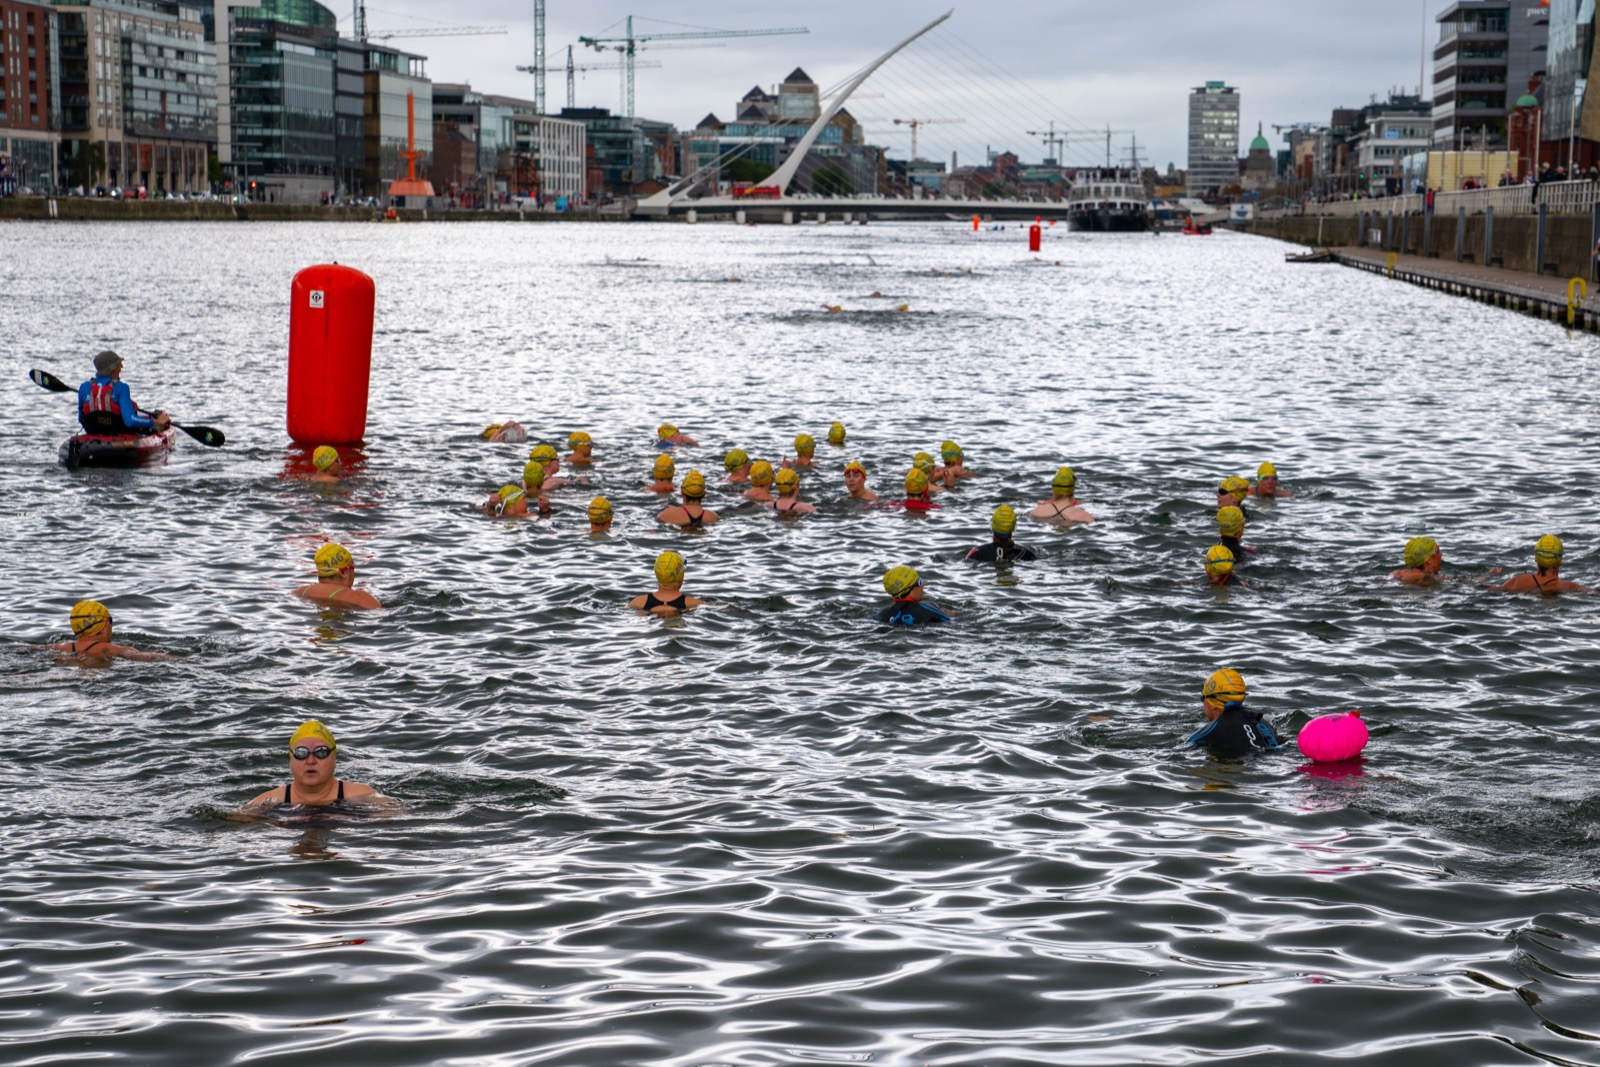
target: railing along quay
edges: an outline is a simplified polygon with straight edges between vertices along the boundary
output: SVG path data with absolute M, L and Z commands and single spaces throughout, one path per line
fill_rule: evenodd
M 1435 193 L 1433 213 L 1456 215 L 1462 208 L 1470 216 L 1481 215 L 1490 207 L 1499 216 L 1537 214 L 1542 203 L 1550 214 L 1588 214 L 1600 203 L 1600 183 L 1581 179 L 1561 182 L 1548 182 L 1537 186 L 1522 184 L 1491 188 L 1442 192 Z M 1262 218 L 1275 218 L 1287 215 L 1305 215 L 1348 218 L 1370 215 L 1420 213 L 1427 207 L 1424 194 L 1407 194 L 1399 196 L 1337 201 L 1263 211 Z

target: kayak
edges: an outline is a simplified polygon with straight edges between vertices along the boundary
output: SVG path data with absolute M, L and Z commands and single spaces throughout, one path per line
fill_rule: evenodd
M 60 462 L 69 467 L 137 467 L 164 462 L 175 440 L 177 432 L 174 427 L 163 432 L 140 435 L 77 434 L 63 443 L 59 451 Z

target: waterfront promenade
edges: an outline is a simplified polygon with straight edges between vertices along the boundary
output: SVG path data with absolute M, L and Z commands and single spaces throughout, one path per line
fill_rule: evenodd
M 1392 271 L 1395 280 L 1426 287 L 1565 324 L 1567 320 L 1570 279 L 1463 262 L 1459 263 L 1416 255 L 1402 255 L 1364 248 L 1338 248 L 1332 250 L 1339 264 L 1388 275 L 1391 271 L 1390 256 L 1395 255 Z M 1600 332 L 1600 295 L 1592 291 L 1578 299 L 1574 310 L 1573 327 L 1590 332 Z

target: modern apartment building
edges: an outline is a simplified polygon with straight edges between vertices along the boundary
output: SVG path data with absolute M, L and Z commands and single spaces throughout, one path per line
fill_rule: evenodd
M 1551 8 L 1550 0 L 1458 0 L 1436 17 L 1441 31 L 1434 52 L 1432 119 L 1435 148 L 1500 148 L 1506 145 L 1506 123 L 1511 107 L 1547 69 Z
M 1570 166 L 1586 167 L 1600 159 L 1600 80 L 1592 80 L 1597 17 L 1595 0 L 1551 0 L 1549 12 L 1548 72 L 1541 96 L 1543 105 L 1537 133 L 1544 146 L 1539 158 Z
M 59 78 L 49 59 L 56 48 L 55 15 L 49 5 L 19 0 L 0 0 L 0 195 L 12 195 L 21 189 L 53 191 L 57 183 Z
M 408 165 L 399 153 L 407 149 L 408 137 L 414 134 L 415 149 L 423 154 L 417 161 L 418 174 L 428 174 L 432 149 L 432 86 L 425 73 L 425 57 L 369 42 L 364 45 L 365 60 L 364 153 L 363 193 L 369 196 L 384 195 L 389 183 L 406 175 Z M 408 118 L 408 110 L 414 113 L 414 126 Z
M 1189 140 L 1187 174 L 1187 191 L 1189 196 L 1198 198 L 1215 197 L 1220 189 L 1239 183 L 1239 138 L 1240 98 L 1237 90 L 1221 81 L 1209 81 L 1192 91 L 1189 102 Z
M 238 182 L 258 184 L 254 195 L 264 200 L 309 204 L 336 192 L 339 182 L 336 117 L 337 20 L 332 11 L 313 0 L 260 0 L 258 7 L 237 9 L 232 16 L 230 51 L 231 112 L 229 129 L 232 140 L 227 167 Z

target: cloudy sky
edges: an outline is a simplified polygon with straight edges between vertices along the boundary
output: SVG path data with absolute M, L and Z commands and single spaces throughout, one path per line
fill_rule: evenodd
M 1431 46 L 1444 0 L 1232 0 L 1123 2 L 1119 0 L 960 0 L 951 19 L 875 74 L 848 106 L 873 136 L 898 156 L 910 155 L 910 128 L 893 119 L 952 120 L 918 128 L 920 156 L 977 163 L 986 149 L 1015 151 L 1026 160 L 1048 155 L 1038 130 L 1066 129 L 1064 157 L 1071 164 L 1104 157 L 1106 126 L 1112 128 L 1112 154 L 1126 160 L 1135 136 L 1141 162 L 1185 166 L 1188 90 L 1208 80 L 1223 80 L 1241 90 L 1243 147 L 1263 122 L 1275 148 L 1283 144 L 1271 125 L 1325 120 L 1334 106 L 1358 106 L 1393 89 L 1416 91 L 1425 33 Z M 662 65 L 637 71 L 637 109 L 640 115 L 690 127 L 709 111 L 731 120 L 735 101 L 756 83 L 769 89 L 798 65 L 826 90 L 949 7 L 937 0 L 812 0 L 803 4 L 756 5 L 725 0 L 547 0 L 547 49 L 552 69 L 547 90 L 551 111 L 565 103 L 565 53 L 578 36 L 617 36 L 632 13 L 637 34 L 805 26 L 808 35 L 730 39 L 715 47 L 643 49 L 639 57 Z M 446 26 L 505 25 L 506 36 L 394 39 L 389 43 L 428 56 L 428 74 L 436 81 L 468 81 L 479 91 L 533 97 L 532 77 L 514 69 L 532 62 L 532 0 L 378 0 L 367 8 L 373 31 Z M 578 74 L 577 105 L 619 108 L 619 75 L 610 71 Z M 577 62 L 615 62 L 617 54 L 578 49 Z M 326 0 L 348 30 L 351 0 Z

